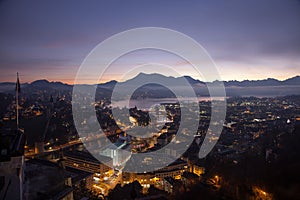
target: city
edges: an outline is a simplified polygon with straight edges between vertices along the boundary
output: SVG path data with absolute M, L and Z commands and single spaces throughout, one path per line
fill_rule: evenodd
M 27 140 L 24 150 L 24 167 L 23 171 L 24 181 L 24 195 L 26 199 L 48 198 L 59 199 L 80 199 L 84 198 L 99 199 L 105 198 L 112 199 L 118 199 L 119 195 L 130 195 L 126 198 L 147 199 L 161 199 L 176 198 L 180 199 L 187 195 L 191 195 L 199 190 L 199 195 L 206 195 L 210 198 L 240 199 L 244 196 L 248 198 L 272 199 L 287 195 L 283 190 L 282 182 L 285 178 L 276 178 L 272 172 L 297 174 L 298 170 L 289 169 L 289 173 L 285 171 L 293 162 L 297 163 L 297 142 L 299 138 L 300 112 L 300 96 L 264 97 L 231 97 L 227 99 L 227 115 L 223 125 L 223 131 L 216 145 L 206 158 L 199 160 L 198 153 L 205 136 L 211 134 L 208 130 L 211 112 L 211 101 L 199 99 L 198 105 L 201 109 L 198 129 L 194 136 L 193 142 L 183 154 L 179 154 L 180 150 L 166 147 L 176 136 L 181 120 L 187 120 L 191 123 L 196 123 L 192 118 L 180 119 L 181 111 L 185 105 L 179 105 L 176 99 L 162 99 L 165 103 L 157 104 L 149 110 L 134 107 L 129 109 L 129 119 L 127 124 L 115 120 L 112 113 L 112 106 L 108 100 L 102 99 L 94 103 L 98 121 L 105 135 L 98 133 L 90 133 L 83 137 L 79 137 L 72 119 L 71 102 L 71 95 L 70 91 L 49 92 L 33 90 L 35 97 L 28 88 L 25 95 L 21 92 L 19 106 L 20 130 L 23 130 Z M 166 167 L 154 171 L 137 173 L 127 172 L 125 168 L 135 163 L 129 162 L 136 154 L 156 151 L 161 148 L 170 159 L 180 157 Z M 3 116 L 1 123 L 2 138 L 11 134 L 16 121 L 16 103 L 11 94 L 2 93 L 1 97 L 6 104 L 1 112 Z M 144 126 L 155 124 L 154 120 L 160 123 L 159 130 L 150 134 L 148 138 L 139 138 L 126 133 L 135 127 Z M 2 155 L 17 159 L 23 154 L 21 149 L 15 154 L 13 150 L 7 149 L 7 140 L 3 138 L 1 146 Z M 158 158 L 148 156 L 142 162 L 148 166 L 153 164 L 162 157 L 157 154 Z M 112 144 L 103 147 L 98 139 L 102 137 L 109 139 Z M 95 150 L 99 154 L 96 158 L 86 149 Z M 85 117 L 81 122 L 87 126 L 91 123 Z M 178 137 L 175 142 L 185 141 L 185 137 Z M 117 107 L 115 112 L 120 112 L 121 108 Z M 298 183 L 288 182 L 296 187 Z M 151 101 L 151 99 L 144 99 L 143 102 Z M 4 161 L 1 166 L 9 165 Z M 213 134 L 210 139 L 214 140 Z M 194 108 L 189 111 L 194 112 Z
M 300 199 L 300 33 L 300 0 L 237 0 L 223 1 L 187 0 L 158 0 L 70 1 L 66 0 L 39 1 L 29 0 L 25 1 L 1 0 L 0 8 L 0 200 L 195 200 L 296 200 Z

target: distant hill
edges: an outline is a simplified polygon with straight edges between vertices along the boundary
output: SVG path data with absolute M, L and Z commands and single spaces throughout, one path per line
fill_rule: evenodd
M 228 81 L 223 81 L 225 87 L 251 87 L 272 86 L 285 86 L 290 85 L 299 86 L 300 84 L 300 76 L 296 76 L 282 81 L 272 78 L 270 78 L 262 80 L 248 80 L 238 81 L 234 80 Z M 203 85 L 208 84 L 211 82 L 206 82 L 206 83 L 188 76 L 177 77 L 177 78 L 173 77 L 169 77 L 159 74 L 150 74 L 140 73 L 135 77 L 129 80 L 125 81 L 125 83 L 135 84 L 138 83 L 145 81 L 157 80 L 161 80 L 167 83 L 173 84 L 175 85 L 179 82 L 181 82 L 179 80 L 185 79 L 189 84 L 194 85 L 200 85 L 205 86 Z M 114 84 L 116 84 L 116 81 L 113 81 Z
M 49 88 L 59 90 L 68 90 L 72 89 L 72 87 L 74 86 L 70 85 L 60 82 L 50 82 L 47 80 L 38 80 L 33 82 L 28 86 L 38 88 L 45 89 Z
M 204 85 L 205 83 L 198 80 L 191 78 L 193 77 L 187 76 L 177 77 L 177 78 L 170 76 L 166 76 L 159 74 L 155 73 L 151 74 L 140 73 L 135 77 L 124 82 L 125 84 L 134 85 L 140 84 L 146 82 L 151 82 L 156 83 L 161 82 L 166 84 L 167 85 L 178 85 L 178 84 L 183 82 L 184 81 L 190 84 L 191 85 Z M 121 82 L 120 84 L 122 84 Z
M 224 85 L 228 87 L 232 86 L 241 87 L 251 87 L 268 86 L 274 86 L 281 85 L 282 83 L 282 82 L 276 79 L 270 78 L 263 80 L 253 80 L 235 81 L 226 81 L 225 80 Z
M 140 73 L 135 77 L 124 82 L 117 83 L 119 82 L 113 80 L 106 83 L 97 84 L 97 96 L 103 95 L 109 98 L 116 84 L 131 86 L 142 86 L 134 93 L 134 97 L 142 96 L 144 98 L 155 98 L 170 97 L 174 96 L 172 92 L 165 87 L 157 84 L 158 83 L 163 83 L 163 85 L 171 85 L 182 90 L 187 89 L 181 83 L 188 83 L 194 90 L 198 96 L 209 96 L 207 85 L 213 84 L 210 82 L 206 82 L 206 83 L 188 76 L 176 77 L 166 76 L 159 74 L 150 74 Z M 228 96 L 278 96 L 300 94 L 300 76 L 296 76 L 282 81 L 272 78 L 261 80 L 227 81 L 223 82 Z M 73 85 L 66 84 L 61 82 L 50 82 L 47 80 L 37 80 L 30 83 L 21 84 L 21 90 L 27 93 L 37 93 L 40 91 L 48 92 L 59 91 L 63 91 L 72 92 Z M 5 93 L 14 93 L 15 83 L 8 82 L 0 83 L 0 92 Z M 143 85 L 147 82 L 151 84 Z M 219 80 L 212 83 L 220 82 Z
M 269 86 L 276 86 L 295 85 L 300 85 L 300 76 L 297 76 L 290 78 L 283 81 L 279 81 L 279 80 L 273 78 L 269 78 L 264 80 L 255 80 L 233 81 L 226 81 L 225 80 L 224 85 L 228 87 L 232 86 L 243 87 L 250 87 Z
M 282 82 L 286 85 L 299 85 L 300 83 L 300 76 L 297 76 L 287 79 L 284 81 Z

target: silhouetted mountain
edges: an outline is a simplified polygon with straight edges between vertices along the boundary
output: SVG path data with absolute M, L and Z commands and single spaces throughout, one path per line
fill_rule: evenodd
M 0 92 L 9 93 L 11 93 L 15 91 L 16 83 L 12 82 L 4 82 L 0 83 Z M 28 83 L 23 83 L 21 87 L 22 89 L 27 87 L 28 85 Z
M 251 87 L 268 86 L 277 86 L 282 85 L 282 82 L 278 80 L 271 78 L 267 78 L 269 79 L 261 80 L 254 80 L 234 81 L 226 81 L 225 80 L 224 85 L 228 87 L 232 86 L 243 87 Z
M 71 85 L 66 84 L 61 82 L 50 82 L 47 80 L 39 80 L 32 82 L 30 85 L 30 87 L 40 88 L 43 89 L 47 89 L 49 88 L 59 90 L 71 90 L 73 86 Z
M 139 96 L 142 98 L 156 98 L 171 97 L 175 95 L 166 87 L 169 86 L 176 87 L 183 95 L 181 96 L 189 96 L 189 92 L 183 93 L 188 89 L 184 86 L 188 83 L 194 90 L 197 96 L 210 96 L 207 86 L 211 86 L 213 84 L 211 82 L 207 82 L 207 83 L 194 79 L 189 76 L 177 77 L 169 77 L 159 74 L 150 74 L 140 73 L 135 77 L 127 81 L 118 83 L 121 86 L 128 86 L 123 89 L 128 90 L 137 86 L 142 86 L 134 93 L 133 97 L 136 98 Z M 225 87 L 227 96 L 282 96 L 287 95 L 300 94 L 300 77 L 297 76 L 292 78 L 282 81 L 276 79 L 270 78 L 264 80 L 260 80 L 228 81 L 223 81 Z M 120 98 L 123 95 L 128 94 L 124 90 L 124 94 L 120 93 Z M 214 84 L 218 83 L 221 84 L 221 81 L 213 81 Z M 113 82 L 114 86 L 115 86 L 117 82 Z
M 2 82 L 4 83 L 0 83 L 0 92 L 8 92 L 12 90 L 14 90 L 15 86 L 15 83 L 9 82 Z
M 30 84 L 30 85 L 35 86 L 41 86 L 39 87 L 43 86 L 47 86 L 50 82 L 48 80 L 42 79 L 44 80 L 38 80 L 34 81 L 31 83 Z
M 96 85 L 98 86 L 99 89 L 99 87 L 102 88 L 109 89 L 113 89 L 114 87 L 118 82 L 115 80 L 113 80 L 108 82 Z
M 159 74 L 155 73 L 151 74 L 139 73 L 138 75 L 133 78 L 128 80 L 124 82 L 123 83 L 123 84 L 132 85 L 141 85 L 141 83 L 147 83 L 145 82 L 152 83 L 157 83 L 161 81 L 162 81 L 167 84 L 174 84 L 175 82 L 174 83 L 175 78 L 173 77 L 169 77 Z M 120 84 L 122 84 L 121 82 Z
M 300 85 L 300 76 L 296 76 L 291 78 L 284 80 L 286 81 L 283 81 L 285 85 Z
M 227 87 L 233 86 L 240 87 L 251 87 L 270 86 L 279 86 L 292 85 L 296 85 L 294 86 L 300 85 L 300 76 L 296 76 L 282 81 L 276 80 L 278 79 L 270 78 L 262 80 L 253 80 L 235 81 L 224 81 L 224 85 Z
M 181 83 L 189 83 L 190 85 L 194 85 L 198 84 L 199 85 L 203 84 L 204 85 L 205 83 L 195 79 L 189 76 L 175 77 L 177 78 L 170 76 L 166 76 L 159 74 L 155 73 L 151 74 L 139 73 L 138 75 L 133 78 L 126 81 L 123 83 L 130 85 L 135 85 L 148 82 L 158 84 L 159 82 L 164 83 L 166 84 L 164 85 L 171 85 L 176 86 L 176 85 L 180 86 Z
M 248 80 L 238 81 L 234 80 L 230 81 L 223 81 L 225 87 L 229 87 L 233 86 L 238 87 L 250 87 L 271 86 L 276 86 L 293 85 L 297 86 L 300 85 L 300 76 L 296 76 L 282 81 L 272 78 L 270 78 L 262 80 Z M 177 77 L 177 78 L 169 76 L 168 77 L 163 75 L 154 73 L 155 74 L 150 74 L 140 73 L 135 77 L 129 80 L 125 81 L 125 83 L 131 82 L 129 83 L 134 84 L 135 84 L 142 81 L 146 82 L 148 81 L 161 80 L 165 81 L 166 83 L 170 83 L 175 84 L 179 82 L 181 82 L 177 80 L 181 80 L 184 78 L 189 84 L 194 85 L 203 85 L 207 84 L 207 83 L 191 78 L 193 77 L 187 76 Z M 220 81 L 213 81 L 216 82 L 222 82 Z M 114 84 L 116 83 L 115 81 Z
M 135 93 L 134 97 L 138 97 L 139 95 L 143 98 L 159 98 L 173 96 L 171 91 L 166 87 L 170 86 L 175 87 L 185 95 L 186 85 L 192 86 L 197 96 L 210 96 L 207 87 L 212 84 L 210 81 L 206 83 L 195 79 L 189 76 L 175 77 L 161 75 L 156 73 L 150 74 L 141 73 L 134 77 L 124 82 L 118 82 L 114 80 L 105 83 L 97 84 L 97 96 L 99 97 L 103 95 L 106 97 L 110 97 L 115 86 L 126 86 L 126 89 L 142 86 Z M 233 81 L 223 81 L 228 96 L 276 96 L 300 94 L 300 76 L 296 76 L 282 81 L 273 78 L 269 78 L 264 80 L 255 80 Z M 61 82 L 50 82 L 47 80 L 38 80 L 28 84 L 29 83 L 21 84 L 21 90 L 30 93 L 37 93 L 40 91 L 46 92 L 61 91 L 65 91 L 72 92 L 73 85 L 66 84 Z M 0 92 L 10 93 L 14 93 L 15 83 L 5 82 L 0 83 Z M 214 81 L 213 83 L 223 83 L 220 81 Z M 118 94 L 122 97 L 122 92 Z
M 183 76 L 183 78 L 185 78 L 191 85 L 200 84 L 204 84 L 206 83 L 201 81 L 191 78 L 193 77 L 187 76 Z

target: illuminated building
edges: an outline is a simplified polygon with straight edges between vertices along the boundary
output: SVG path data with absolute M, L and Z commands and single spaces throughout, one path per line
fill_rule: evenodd
M 129 147 L 129 145 L 125 142 L 123 143 L 117 143 L 111 144 L 101 150 L 100 149 L 100 154 L 104 156 L 106 156 L 112 158 L 113 162 L 113 166 L 117 167 L 122 166 L 127 162 L 131 155 L 131 153 Z
M 106 174 L 104 173 L 112 170 L 109 166 L 113 165 L 112 164 L 112 159 L 108 157 L 104 156 L 101 156 L 101 162 L 95 158 L 89 153 L 84 151 L 74 151 L 76 152 L 66 151 L 68 152 L 64 152 L 64 157 L 66 158 L 65 162 L 65 166 L 89 172 L 94 173 Z
M 163 179 L 167 177 L 170 177 L 174 179 L 181 179 L 181 175 L 185 172 L 188 171 L 188 166 L 186 162 L 180 159 L 178 160 L 177 160 L 173 163 L 161 169 L 154 172 L 140 173 L 133 173 L 123 172 L 122 176 L 123 182 L 123 184 L 128 184 L 135 181 L 136 180 L 145 188 L 149 188 L 151 184 L 161 188 L 162 188 L 163 183 Z
M 166 177 L 162 179 L 163 190 L 164 190 L 169 193 L 173 193 L 174 190 L 177 190 L 175 189 L 176 185 L 176 180 L 171 177 Z
M 205 173 L 205 168 L 197 165 L 195 164 L 191 164 L 190 167 L 190 172 L 191 172 L 199 176 L 200 176 Z

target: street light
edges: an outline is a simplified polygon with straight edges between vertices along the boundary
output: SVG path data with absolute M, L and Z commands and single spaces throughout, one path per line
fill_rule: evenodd
M 219 176 L 217 175 L 215 176 L 216 184 L 219 185 Z

